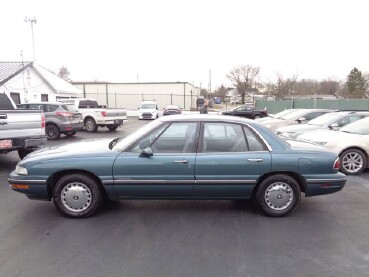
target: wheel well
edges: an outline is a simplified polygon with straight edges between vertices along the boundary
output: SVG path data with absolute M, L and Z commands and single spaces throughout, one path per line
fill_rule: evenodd
M 96 122 L 94 118 L 90 116 L 87 116 L 84 120 L 85 123 L 88 119 L 92 119 L 95 123 Z
M 261 183 L 267 178 L 274 175 L 282 174 L 287 175 L 291 177 L 296 180 L 299 185 L 301 191 L 305 193 L 306 193 L 306 183 L 304 178 L 300 175 L 298 173 L 285 171 L 273 171 L 275 172 L 270 172 L 260 177 L 253 191 L 253 197 L 255 196 L 258 189 Z
M 55 127 L 59 129 L 59 127 L 57 126 L 58 125 L 52 122 L 46 122 L 46 126 L 54 125 Z
M 86 175 L 90 177 L 95 180 L 101 190 L 103 194 L 104 198 L 107 197 L 107 194 L 101 180 L 94 174 L 88 171 L 82 170 L 64 170 L 55 173 L 48 178 L 47 183 L 47 187 L 49 198 L 50 196 L 51 199 L 53 190 L 57 182 L 62 176 L 67 175 L 78 173 L 81 173 Z

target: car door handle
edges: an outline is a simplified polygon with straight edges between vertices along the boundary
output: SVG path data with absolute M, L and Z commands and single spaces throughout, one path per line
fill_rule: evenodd
M 248 158 L 250 159 L 246 159 L 250 162 L 261 162 L 264 160 L 260 158 Z
M 173 163 L 178 163 L 187 164 L 188 162 L 188 160 L 174 160 Z

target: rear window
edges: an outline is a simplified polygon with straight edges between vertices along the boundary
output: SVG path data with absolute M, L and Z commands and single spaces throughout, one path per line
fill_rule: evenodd
M 98 105 L 97 101 L 91 100 L 82 100 L 79 102 L 79 106 L 98 106 Z
M 75 112 L 79 109 L 74 105 L 72 104 L 65 104 L 61 106 L 64 108 L 63 109 L 71 112 Z

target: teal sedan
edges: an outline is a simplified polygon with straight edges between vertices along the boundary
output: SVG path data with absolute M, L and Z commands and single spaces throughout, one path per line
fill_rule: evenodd
M 262 125 L 252 120 L 229 116 L 207 115 L 176 115 L 168 117 L 162 117 L 146 125 L 129 136 L 112 140 L 94 140 L 41 149 L 30 154 L 20 161 L 8 179 L 11 189 L 24 194 L 31 199 L 52 200 L 59 211 L 65 215 L 72 217 L 87 217 L 96 214 L 104 199 L 116 200 L 123 199 L 243 199 L 254 198 L 263 212 L 270 216 L 280 217 L 291 213 L 299 204 L 302 192 L 307 196 L 323 195 L 340 191 L 346 183 L 346 176 L 339 172 L 340 161 L 337 155 L 312 144 L 286 142 Z

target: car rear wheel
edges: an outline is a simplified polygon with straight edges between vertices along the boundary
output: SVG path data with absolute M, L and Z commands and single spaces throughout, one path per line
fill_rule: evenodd
M 264 180 L 260 185 L 257 191 L 256 198 L 257 202 L 263 211 L 265 213 L 269 216 L 277 217 L 281 217 L 286 215 L 292 212 L 298 205 L 300 201 L 301 195 L 300 189 L 299 185 L 296 180 L 291 177 L 287 175 L 282 174 L 278 174 L 269 177 Z
M 69 174 L 71 175 L 66 175 L 60 178 L 53 190 L 53 200 L 56 207 L 61 213 L 67 216 L 77 218 L 88 217 L 94 214 L 98 209 L 101 206 L 103 198 L 102 193 L 96 181 L 89 176 L 84 174 Z
M 47 125 L 45 131 L 48 139 L 51 140 L 56 140 L 60 138 L 60 131 L 58 127 L 52 124 L 48 124 L 50 125 Z
M 90 118 L 89 118 L 85 120 L 85 125 L 86 131 L 92 133 L 97 131 L 98 127 L 94 119 Z
M 367 161 L 365 154 L 361 151 L 357 149 L 346 149 L 340 156 L 341 164 L 340 168 L 341 172 L 342 172 L 347 175 L 357 175 L 359 174 L 365 169 Z
M 262 117 L 258 114 L 256 114 L 255 116 L 254 114 L 254 119 L 260 119 Z
M 111 131 L 113 131 L 117 129 L 118 127 L 118 125 L 107 125 L 107 128 Z

